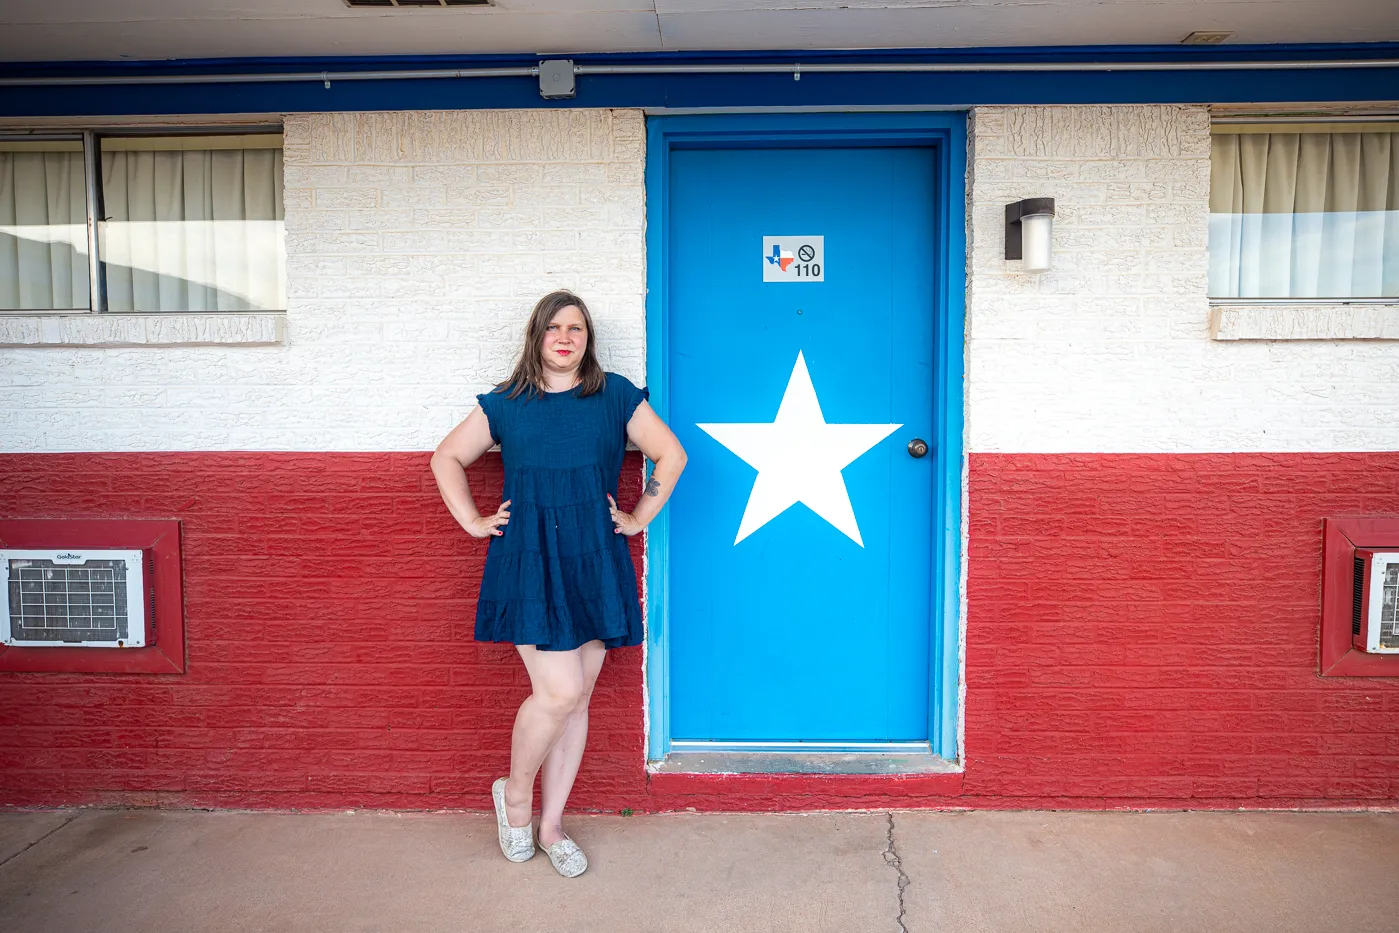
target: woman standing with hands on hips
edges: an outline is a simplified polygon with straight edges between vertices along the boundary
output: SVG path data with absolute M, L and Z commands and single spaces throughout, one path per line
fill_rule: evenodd
M 584 752 L 590 696 L 608 648 L 641 644 L 643 634 L 634 565 L 625 538 L 643 530 L 665 504 L 687 460 L 679 441 L 645 401 L 649 394 L 618 374 L 604 372 L 596 357 L 594 327 L 583 300 L 559 290 L 538 301 L 526 327 L 523 353 L 508 380 L 478 398 L 479 406 L 439 444 L 430 465 L 452 517 L 473 537 L 490 538 L 475 622 L 475 640 L 514 643 L 524 663 L 533 689 L 515 716 L 509 773 L 492 786 L 501 849 L 509 860 L 521 863 L 534 855 L 533 784 L 540 773 L 542 797 L 537 841 L 561 875 L 576 877 L 588 867 L 583 851 L 561 829 L 563 811 Z M 464 470 L 499 442 L 505 471 L 503 503 L 490 514 L 480 514 L 472 498 Z M 616 505 L 617 482 L 628 438 L 655 464 L 638 506 L 629 514 Z

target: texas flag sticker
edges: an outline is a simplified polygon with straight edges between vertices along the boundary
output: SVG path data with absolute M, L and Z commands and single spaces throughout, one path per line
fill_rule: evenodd
M 763 236 L 763 281 L 774 283 L 824 282 L 824 237 L 813 235 L 801 236 Z

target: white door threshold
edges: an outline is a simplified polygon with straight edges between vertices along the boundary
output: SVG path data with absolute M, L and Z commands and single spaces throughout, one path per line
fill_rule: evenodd
M 751 751 L 722 750 L 704 751 L 672 751 L 664 760 L 648 762 L 648 769 L 655 773 L 738 774 L 748 773 L 767 774 L 793 773 L 808 774 L 903 774 L 956 773 L 962 770 L 960 763 L 932 754 L 925 744 L 923 752 L 851 751 L 781 751 L 773 750 Z

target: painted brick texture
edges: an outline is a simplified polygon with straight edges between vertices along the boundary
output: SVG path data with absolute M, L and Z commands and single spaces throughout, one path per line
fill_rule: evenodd
M 507 372 L 526 311 L 537 296 L 560 285 L 580 290 L 597 314 L 604 364 L 640 382 L 644 371 L 644 121 L 639 111 L 549 109 L 514 111 L 411 111 L 289 115 L 284 119 L 288 303 L 285 341 L 281 345 L 0 349 L 0 426 L 6 451 L 159 450 L 428 450 L 469 409 L 472 396 Z M 1399 448 L 1399 367 L 1389 343 L 1357 340 L 1212 341 L 1206 283 L 1210 118 L 1202 106 L 975 107 L 969 140 L 967 449 L 991 452 L 1165 452 L 1390 450 Z M 1024 196 L 1057 197 L 1055 271 L 1030 277 L 1002 258 L 1004 204 Z
M 288 302 L 284 345 L 0 350 L 0 426 L 6 451 L 276 450 L 410 451 L 431 449 L 474 406 L 474 397 L 509 373 L 530 308 L 541 295 L 563 286 L 580 292 L 595 315 L 602 365 L 644 384 L 644 124 L 638 111 L 554 110 L 288 114 L 284 130 Z
M 644 768 L 641 649 L 611 653 L 594 700 L 588 752 L 573 802 L 579 808 L 758 810 L 882 807 L 1235 807 L 1392 805 L 1399 797 L 1399 680 L 1317 677 L 1321 518 L 1338 514 L 1399 514 L 1399 455 L 975 455 L 970 466 L 965 774 L 893 777 L 648 775 Z M 440 504 L 423 454 L 103 454 L 0 457 L 0 512 L 7 516 L 178 517 L 184 528 L 188 673 L 180 676 L 0 674 L 0 804 L 125 804 L 240 807 L 486 808 L 488 782 L 505 767 L 513 711 L 528 689 L 522 668 L 509 647 L 474 644 L 469 631 L 485 544 L 461 536 Z M 470 473 L 481 501 L 499 492 L 499 463 L 493 457 Z M 625 501 L 640 493 L 635 454 L 622 474 Z
M 0 803 L 288 807 L 485 807 L 488 782 L 505 767 L 511 719 L 528 686 L 511 648 L 474 644 L 469 630 L 484 547 L 456 530 L 435 492 L 424 454 L 510 366 L 530 304 L 551 287 L 578 288 L 596 312 L 605 365 L 641 383 L 644 357 L 643 124 L 638 112 L 543 110 L 512 112 L 312 114 L 286 118 L 289 313 L 281 346 L 0 350 L 0 449 L 70 453 L 0 455 L 0 516 L 178 518 L 184 523 L 188 674 L 167 676 L 0 674 Z M 968 495 L 965 774 L 898 777 L 652 775 L 645 772 L 641 649 L 612 654 L 596 694 L 589 751 L 573 802 L 581 809 L 802 809 L 878 806 L 1345 806 L 1392 803 L 1399 795 L 1399 682 L 1316 677 L 1322 517 L 1399 513 L 1399 454 L 1399 392 L 1399 365 L 1390 346 L 1357 342 L 1223 343 L 1210 340 L 1205 280 L 1209 121 L 1202 107 L 977 108 L 972 125 L 968 331 Z M 1000 258 L 1004 202 L 1042 194 L 1059 198 L 1054 273 L 1028 277 Z M 480 502 L 500 491 L 497 459 L 470 474 Z M 639 463 L 633 454 L 624 474 L 624 496 L 638 494 Z
M 487 543 L 462 534 L 442 504 L 424 454 L 227 454 L 0 455 L 0 516 L 175 517 L 182 523 L 188 673 L 174 676 L 0 675 L 0 802 L 291 807 L 488 807 L 489 782 L 506 770 L 514 710 L 528 693 L 528 679 L 513 647 L 475 643 L 470 632 Z M 594 697 L 588 760 L 577 782 L 581 806 L 622 806 L 635 796 L 642 753 L 641 648 L 611 652 Z M 478 502 L 498 500 L 502 479 L 499 456 L 489 455 L 468 474 Z M 632 454 L 624 468 L 619 494 L 625 506 L 640 496 L 640 456 Z M 642 539 L 631 539 L 639 566 Z
M 1399 679 L 1318 677 L 1322 518 L 1399 513 L 1399 454 L 1387 454 L 1179 456 L 973 455 L 971 468 L 966 665 L 968 760 L 967 795 L 1033 798 L 1046 803 L 1094 798 L 1152 806 L 1280 806 L 1399 800 Z
M 1399 365 L 1392 344 L 1372 341 L 1217 342 L 1211 339 L 1207 286 L 1210 149 L 1208 110 L 1197 106 L 1078 106 L 1074 107 L 981 107 L 973 111 L 970 139 L 967 416 L 970 451 L 996 452 L 1079 452 L 1382 451 L 1399 449 Z M 1053 272 L 1029 276 L 1004 257 L 1004 205 L 1023 197 L 1056 197 Z M 1338 306 L 1317 312 L 1341 322 L 1351 313 Z

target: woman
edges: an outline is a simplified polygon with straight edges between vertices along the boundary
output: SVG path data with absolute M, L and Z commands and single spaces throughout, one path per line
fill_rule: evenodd
M 514 643 L 527 669 L 532 691 L 516 713 L 509 774 L 492 785 L 500 845 L 507 858 L 520 863 L 534 856 L 535 842 L 531 827 L 535 776 L 543 772 L 538 844 L 561 874 L 572 878 L 586 870 L 586 856 L 561 828 L 563 811 L 584 751 L 590 696 L 608 648 L 640 644 L 643 636 L 634 565 L 625 539 L 644 529 L 665 504 L 687 460 L 680 443 L 645 401 L 649 394 L 618 374 L 604 373 L 596 357 L 594 327 L 583 300 L 561 290 L 539 300 L 526 327 L 524 349 L 510 379 L 478 398 L 479 406 L 439 444 L 430 464 L 446 505 L 459 524 L 473 537 L 490 538 L 475 624 L 476 640 Z M 503 503 L 489 515 L 480 514 L 470 494 L 464 470 L 499 442 L 505 470 Z M 616 505 L 617 480 L 628 438 L 655 464 L 638 506 L 629 514 Z

